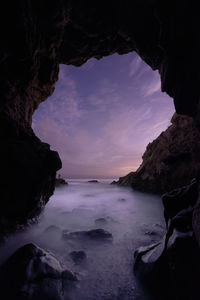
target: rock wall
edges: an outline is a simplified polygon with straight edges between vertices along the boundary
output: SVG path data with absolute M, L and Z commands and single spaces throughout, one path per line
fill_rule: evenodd
M 166 131 L 162 132 L 152 143 L 149 143 L 142 157 L 142 163 L 136 172 L 131 172 L 126 176 L 119 179 L 118 184 L 131 186 L 136 189 L 146 192 L 160 193 L 160 194 L 189 183 L 191 179 L 200 176 L 200 133 L 192 117 L 182 115 L 178 115 L 175 113 L 171 120 L 171 124 Z
M 87 0 L 83 1 L 61 0 L 44 1 L 34 0 L 8 1 L 1 7 L 0 16 L 0 116 L 0 138 L 1 142 L 0 153 L 1 176 L 0 180 L 1 202 L 0 223 L 2 228 L 7 228 L 9 223 L 22 223 L 35 216 L 41 209 L 53 191 L 56 171 L 62 166 L 57 153 L 53 152 L 35 136 L 31 128 L 31 121 L 34 110 L 38 108 L 39 104 L 52 94 L 55 83 L 58 78 L 59 64 L 72 64 L 78 67 L 92 57 L 99 59 L 103 56 L 112 54 L 116 52 L 120 54 L 136 51 L 146 63 L 154 69 L 158 69 L 161 75 L 162 89 L 174 98 L 176 111 L 182 113 L 193 116 L 198 116 L 200 57 L 200 50 L 199 33 L 200 23 L 198 6 L 197 2 L 174 0 L 167 1 L 151 0 L 95 1 Z
M 194 228 L 192 223 L 193 215 L 196 209 L 196 203 L 198 198 L 199 188 L 199 182 L 193 179 L 190 184 L 181 188 L 177 189 L 165 194 L 162 199 L 164 207 L 164 213 L 167 227 L 166 229 L 166 233 L 161 241 L 157 243 L 137 249 L 135 253 L 134 267 L 134 271 L 141 281 L 154 295 L 153 299 L 161 299 L 166 300 L 170 299 L 174 300 L 191 299 L 198 300 L 200 291 L 199 283 L 198 279 L 200 274 L 200 263 L 199 248 L 194 233 Z

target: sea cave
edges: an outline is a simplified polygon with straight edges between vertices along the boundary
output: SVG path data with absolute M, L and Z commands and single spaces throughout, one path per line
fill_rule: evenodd
M 198 3 L 189 1 L 128 0 L 124 1 L 74 1 L 70 0 L 48 1 L 24 0 L 20 2 L 8 2 L 1 8 L 0 29 L 1 34 L 0 59 L 0 125 L 1 145 L 0 150 L 1 174 L 0 187 L 1 199 L 0 222 L 0 299 L 17 299 L 125 300 L 138 299 L 146 300 L 185 299 L 200 299 L 199 278 L 200 272 L 200 224 L 199 179 L 200 172 L 199 79 L 199 58 L 200 43 L 198 37 L 200 25 Z M 71 153 L 75 156 L 76 149 L 83 138 L 90 148 L 90 139 L 81 132 L 72 145 L 67 144 L 68 151 L 65 158 L 59 148 L 51 144 L 51 134 L 43 139 L 42 129 L 49 127 L 53 137 L 59 138 L 53 118 L 44 104 L 53 102 L 60 76 L 63 86 L 72 87 L 73 81 L 66 78 L 65 68 L 75 68 L 80 73 L 83 68 L 90 70 L 92 60 L 105 62 L 114 73 L 110 76 L 115 77 L 114 62 L 116 56 L 121 58 L 121 73 L 126 61 L 130 58 L 133 64 L 132 76 L 139 71 L 138 65 L 143 63 L 160 77 L 161 86 L 156 84 L 146 92 L 145 108 L 152 106 L 149 96 L 161 89 L 167 99 L 162 107 L 158 101 L 153 110 L 159 106 L 159 124 L 163 124 L 166 112 L 173 113 L 170 123 L 152 139 L 146 126 L 147 144 L 141 162 L 133 169 L 125 168 L 111 184 L 90 177 L 89 169 L 82 165 L 83 174 L 88 181 L 66 182 L 59 170 L 67 162 L 70 170 Z M 74 90 L 69 89 L 66 107 L 55 101 L 54 112 L 61 111 L 63 120 L 81 112 L 73 108 Z M 127 103 L 117 90 L 119 98 L 119 111 L 126 108 L 121 124 L 127 120 L 132 106 L 138 115 L 137 102 Z M 85 90 L 93 87 L 92 78 L 96 76 L 94 71 L 89 81 L 86 75 L 82 85 Z M 95 149 L 101 154 L 105 146 L 99 139 Z M 133 76 L 132 87 L 133 92 L 141 84 Z M 110 160 L 105 160 L 105 168 L 110 169 Z M 123 151 L 120 156 L 127 158 L 129 152 Z M 48 122 L 38 125 L 38 121 L 44 121 L 48 115 Z M 77 170 L 82 170 L 75 157 Z M 108 92 L 104 83 L 104 99 Z M 112 103 L 113 116 L 117 114 Z M 140 127 L 145 122 L 145 118 L 140 121 Z M 138 142 L 139 135 L 132 140 Z M 94 159 L 100 163 L 100 156 Z M 133 132 L 137 128 L 133 123 Z M 114 274 L 111 280 L 108 274 Z M 56 119 L 62 118 L 57 114 Z M 109 132 L 108 125 L 105 131 Z

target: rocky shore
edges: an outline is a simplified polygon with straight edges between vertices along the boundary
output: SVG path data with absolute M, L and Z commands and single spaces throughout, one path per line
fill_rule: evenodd
M 33 244 L 26 244 L 15 252 L 0 268 L 0 290 L 2 299 L 7 300 L 13 299 L 27 300 L 45 300 L 49 299 L 60 300 L 64 300 L 64 285 L 68 282 L 72 283 L 78 280 L 75 274 L 70 271 L 65 269 L 57 259 L 50 253 L 40 248 Z
M 151 143 L 149 143 L 142 157 L 142 163 L 138 169 L 134 172 L 132 172 L 125 176 L 120 178 L 117 184 L 121 186 L 130 186 L 141 191 L 161 194 L 189 183 L 192 178 L 199 177 L 200 173 L 200 133 L 196 126 L 194 121 L 191 117 L 179 115 L 175 113 L 171 121 L 172 124 Z
M 194 223 L 194 215 L 197 208 L 199 189 L 199 181 L 193 180 L 189 185 L 172 191 L 163 195 L 162 199 L 164 207 L 164 214 L 166 222 L 166 233 L 161 241 L 144 247 L 141 247 L 135 251 L 134 258 L 134 271 L 136 275 L 146 287 L 150 289 L 154 294 L 156 298 L 154 299 L 171 299 L 175 300 L 186 299 L 199 299 L 200 288 L 199 286 L 200 266 L 199 245 L 198 247 L 199 240 Z

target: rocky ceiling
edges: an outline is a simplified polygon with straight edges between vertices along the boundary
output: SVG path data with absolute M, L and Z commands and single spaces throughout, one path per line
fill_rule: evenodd
M 1 208 L 0 217 L 3 230 L 12 222 L 23 223 L 37 214 L 48 200 L 53 191 L 56 170 L 60 168 L 61 164 L 58 154 L 50 150 L 49 145 L 42 143 L 34 134 L 31 128 L 32 114 L 39 104 L 54 92 L 54 85 L 58 78 L 59 64 L 72 64 L 76 66 L 80 66 L 92 57 L 99 59 L 103 56 L 115 53 L 123 54 L 132 51 L 136 51 L 146 63 L 154 69 L 158 69 L 161 77 L 162 90 L 168 93 L 174 100 L 176 112 L 193 116 L 197 115 L 199 95 L 200 52 L 199 33 L 200 23 L 198 1 L 176 0 L 112 0 L 108 1 L 76 0 L 55 0 L 51 1 L 24 0 L 20 1 L 8 1 L 1 7 L 0 18 L 0 119 L 1 127 L 0 131 L 1 145 L 0 152 L 1 174 L 0 186 L 1 194 Z M 12 189 L 10 184 L 13 180 Z

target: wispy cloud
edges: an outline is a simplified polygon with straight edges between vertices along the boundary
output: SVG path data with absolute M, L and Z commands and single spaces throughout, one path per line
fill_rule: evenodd
M 166 95 L 161 94 L 158 75 L 153 72 L 134 53 L 126 57 L 126 63 L 122 62 L 123 56 L 119 56 L 119 65 L 115 57 L 106 58 L 109 64 L 109 68 L 99 62 L 92 62 L 90 67 L 81 68 L 81 77 L 78 69 L 62 65 L 55 92 L 48 100 L 41 104 L 33 119 L 33 127 L 37 135 L 44 141 L 50 144 L 52 148 L 58 151 L 63 163 L 62 175 L 70 177 L 78 177 L 121 176 L 137 168 L 141 162 L 141 157 L 148 143 L 154 139 L 158 134 L 168 126 L 168 122 L 173 112 L 173 107 Z
M 150 96 L 157 92 L 161 90 L 161 82 L 159 77 L 157 80 L 152 82 L 148 87 L 144 95 L 144 97 Z
M 132 77 L 136 75 L 140 70 L 141 72 L 141 67 L 140 69 L 142 62 L 142 61 L 140 57 L 139 56 L 135 56 L 131 62 L 129 66 L 129 76 Z

